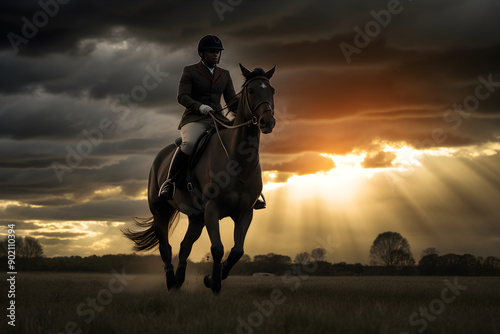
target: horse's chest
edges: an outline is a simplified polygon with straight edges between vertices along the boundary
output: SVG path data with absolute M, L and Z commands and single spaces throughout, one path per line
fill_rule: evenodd
M 251 206 L 254 202 L 258 195 L 253 194 L 248 192 L 244 192 L 232 191 L 227 194 L 226 199 L 226 204 L 231 207 L 246 208 Z

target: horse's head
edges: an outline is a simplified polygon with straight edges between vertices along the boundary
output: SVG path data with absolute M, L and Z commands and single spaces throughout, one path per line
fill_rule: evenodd
M 276 123 L 274 116 L 274 101 L 273 97 L 276 90 L 270 85 L 270 80 L 275 70 L 276 65 L 266 73 L 262 68 L 256 68 L 251 72 L 242 65 L 240 64 L 241 71 L 245 78 L 246 79 L 242 90 L 242 98 L 248 106 L 244 108 L 245 116 L 244 114 L 245 119 L 250 119 L 254 120 L 254 123 L 258 125 L 263 134 L 271 133 Z

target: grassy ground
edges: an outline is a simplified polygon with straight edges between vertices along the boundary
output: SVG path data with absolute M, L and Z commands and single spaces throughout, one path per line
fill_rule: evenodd
M 223 291 L 217 297 L 203 286 L 202 276 L 190 276 L 180 292 L 168 293 L 161 275 L 137 275 L 132 279 L 121 278 L 121 283 L 111 274 L 33 273 L 18 273 L 16 288 L 16 328 L 5 325 L 12 333 L 176 333 L 216 334 L 235 333 L 402 333 L 500 333 L 500 278 L 474 277 L 458 277 L 458 284 L 467 290 L 457 290 L 458 296 L 446 290 L 444 296 L 449 303 L 440 302 L 446 279 L 453 284 L 454 278 L 434 277 L 231 277 L 223 283 Z M 431 308 L 427 320 L 418 313 L 420 308 Z M 413 312 L 417 312 L 411 323 L 409 319 Z M 1 295 L 5 306 L 6 294 Z M 94 299 L 96 306 L 89 306 Z

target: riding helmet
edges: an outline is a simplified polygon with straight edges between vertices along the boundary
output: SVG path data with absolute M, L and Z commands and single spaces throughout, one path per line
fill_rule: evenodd
M 204 50 L 209 49 L 224 50 L 221 40 L 216 36 L 214 35 L 206 35 L 199 41 L 198 48 L 198 53 L 203 51 Z

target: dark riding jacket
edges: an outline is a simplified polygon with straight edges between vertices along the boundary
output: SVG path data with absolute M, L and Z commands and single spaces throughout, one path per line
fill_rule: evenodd
M 178 102 L 186 108 L 183 114 L 179 125 L 179 129 L 186 124 L 208 118 L 210 118 L 210 115 L 204 115 L 200 113 L 199 108 L 202 104 L 208 105 L 217 111 L 222 108 L 220 101 L 223 94 L 226 104 L 237 97 L 234 88 L 229 72 L 216 66 L 214 70 L 213 76 L 208 68 L 201 62 L 184 67 L 183 73 L 180 80 L 178 90 Z M 215 115 L 222 121 L 229 121 L 219 112 Z

